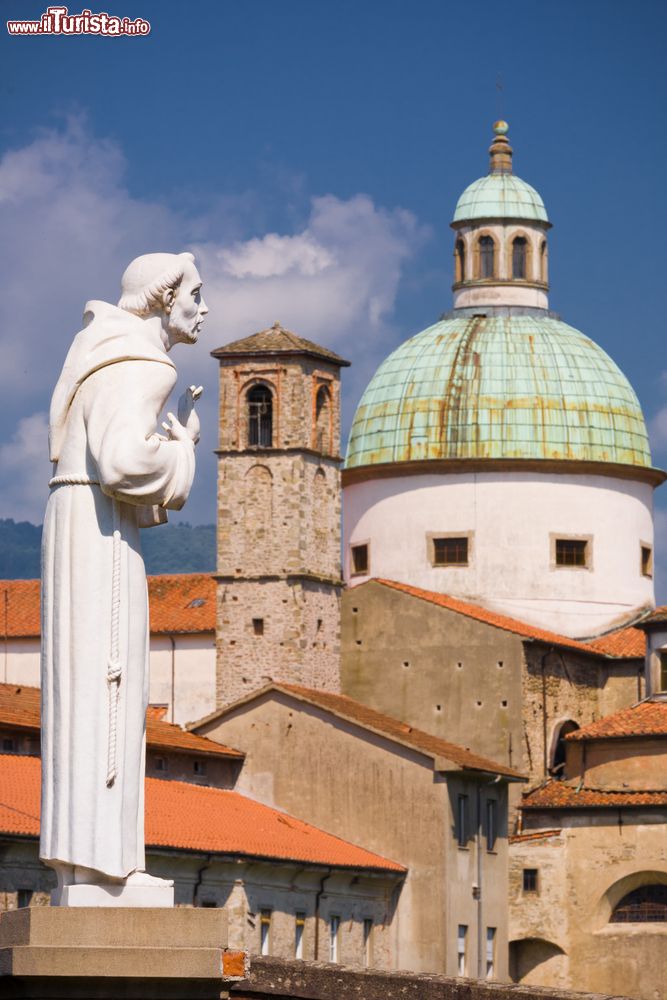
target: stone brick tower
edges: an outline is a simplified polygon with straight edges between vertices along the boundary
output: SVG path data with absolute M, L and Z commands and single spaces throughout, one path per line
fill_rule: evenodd
M 340 368 L 350 364 L 337 355 L 276 325 L 271 328 L 211 352 L 220 363 L 220 420 L 218 461 L 217 580 L 217 705 L 227 704 L 274 679 L 339 691 L 339 657 L 341 573 L 340 556 Z

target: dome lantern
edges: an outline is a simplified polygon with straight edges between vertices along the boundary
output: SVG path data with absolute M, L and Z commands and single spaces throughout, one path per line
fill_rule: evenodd
M 548 306 L 547 242 L 546 233 L 550 225 L 544 204 L 538 192 L 512 172 L 513 151 L 507 136 L 509 124 L 501 120 L 493 123 L 494 139 L 489 149 L 490 166 L 488 175 L 468 186 L 458 200 L 452 225 L 456 232 L 454 255 L 455 270 L 453 287 L 455 308 L 487 306 L 520 306 L 547 310 Z

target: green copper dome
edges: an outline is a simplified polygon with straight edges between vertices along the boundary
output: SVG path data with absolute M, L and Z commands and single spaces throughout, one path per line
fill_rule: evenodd
M 620 369 L 599 346 L 575 329 L 545 313 L 541 315 L 462 316 L 444 319 L 405 342 L 381 364 L 360 400 L 349 438 L 345 468 L 428 459 L 531 459 L 597 461 L 651 468 L 651 459 L 644 419 L 635 393 Z
M 457 203 L 453 219 L 453 223 L 483 219 L 517 219 L 541 222 L 548 224 L 549 220 L 542 199 L 536 190 L 518 177 L 510 173 L 492 173 L 477 180 L 468 186 L 461 195 Z

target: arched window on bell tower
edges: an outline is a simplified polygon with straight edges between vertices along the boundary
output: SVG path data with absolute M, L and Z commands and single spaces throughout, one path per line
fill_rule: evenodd
M 489 279 L 495 277 L 495 242 L 491 236 L 485 235 L 480 237 L 478 242 L 479 254 L 479 279 Z
M 318 451 L 325 452 L 330 452 L 331 424 L 331 393 L 328 385 L 320 385 L 317 391 L 315 406 L 315 447 Z
M 459 237 L 456 241 L 455 248 L 455 279 L 457 283 L 465 281 L 466 275 L 466 261 L 465 244 L 462 238 Z
M 248 443 L 248 447 L 272 447 L 273 441 L 273 394 L 267 385 L 259 384 L 250 389 L 247 394 Z
M 512 243 L 512 278 L 525 280 L 528 276 L 528 242 L 526 238 L 522 236 L 516 236 Z

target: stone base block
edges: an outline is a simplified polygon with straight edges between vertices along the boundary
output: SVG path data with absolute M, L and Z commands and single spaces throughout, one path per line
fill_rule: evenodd
M 51 904 L 55 907 L 120 907 L 143 908 L 165 908 L 174 906 L 174 887 L 170 884 L 146 886 L 73 884 L 56 889 L 51 892 Z
M 227 923 L 225 910 L 182 908 L 124 908 L 112 906 L 70 907 L 31 907 L 0 914 L 0 996 L 28 998 L 85 998 L 96 997 L 189 1000 L 195 997 L 218 999 L 227 996 L 227 984 L 244 976 L 245 955 L 227 951 Z

